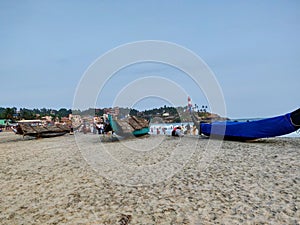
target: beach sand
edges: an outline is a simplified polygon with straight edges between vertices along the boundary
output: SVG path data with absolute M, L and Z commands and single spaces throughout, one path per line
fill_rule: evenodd
M 98 136 L 90 134 L 73 136 L 69 135 L 55 138 L 39 139 L 24 138 L 4 131 L 0 136 L 0 224 L 170 224 L 300 224 L 300 138 L 277 138 L 265 139 L 249 143 L 211 140 L 192 137 L 179 138 L 155 136 L 110 143 L 100 143 Z

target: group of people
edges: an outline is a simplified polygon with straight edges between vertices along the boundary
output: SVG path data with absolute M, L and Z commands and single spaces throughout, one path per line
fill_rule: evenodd
M 175 126 L 172 131 L 171 135 L 174 136 L 180 137 L 185 135 L 184 134 L 181 128 L 181 126 Z
M 105 122 L 104 119 L 105 118 L 101 117 L 100 120 L 95 123 L 95 128 L 98 132 L 98 134 L 107 134 L 108 132 L 112 132 L 113 130 L 110 123 L 108 119 Z
M 198 132 L 197 127 L 194 125 L 192 128 L 189 123 L 188 125 L 187 123 L 187 125 L 184 130 L 183 127 L 184 126 L 175 126 L 172 131 L 171 135 L 174 136 L 184 136 L 182 135 L 187 134 L 196 135 Z
M 91 124 L 84 122 L 83 123 L 81 130 L 82 132 L 86 134 L 86 133 L 91 132 L 95 134 L 104 134 L 113 133 L 113 130 L 109 120 L 107 119 L 109 118 L 101 117 L 95 117 L 94 120 L 93 124 Z
M 179 137 L 186 135 L 197 135 L 198 131 L 197 127 L 195 125 L 191 126 L 188 122 L 188 124 L 184 125 L 185 124 L 172 126 L 168 127 L 160 126 L 157 127 L 151 126 L 150 131 L 151 134 L 161 135 L 160 134 L 175 136 L 181 136 Z

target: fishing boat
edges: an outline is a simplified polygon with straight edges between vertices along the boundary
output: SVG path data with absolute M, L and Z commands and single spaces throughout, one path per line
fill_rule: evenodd
M 59 124 L 54 125 L 50 126 L 46 126 L 42 125 L 41 121 L 37 120 L 24 120 L 18 122 L 18 126 L 13 131 L 17 134 L 25 136 L 29 136 L 39 138 L 45 138 L 61 136 L 67 133 L 70 133 L 71 129 L 71 127 L 67 125 Z
M 232 121 L 217 121 L 209 123 L 203 122 L 199 124 L 200 128 L 199 133 L 203 135 L 215 138 L 223 138 L 227 140 L 233 140 L 242 141 L 253 140 L 261 138 L 275 137 L 291 133 L 297 131 L 300 127 L 300 108 L 287 114 L 270 118 L 251 121 L 244 122 Z
M 122 119 L 116 119 L 114 118 L 110 115 L 108 115 L 108 119 L 113 130 L 116 134 L 121 136 L 124 137 L 133 136 L 137 137 L 145 135 L 149 133 L 149 121 L 143 118 L 139 118 L 135 116 L 130 116 L 126 118 Z

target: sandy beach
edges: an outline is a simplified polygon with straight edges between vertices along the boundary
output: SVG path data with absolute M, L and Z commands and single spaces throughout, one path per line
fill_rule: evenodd
M 100 143 L 98 135 L 89 134 L 67 135 L 55 138 L 39 139 L 23 138 L 8 132 L 2 132 L 0 138 L 0 224 L 300 224 L 300 138 L 276 138 L 264 139 L 249 143 L 212 140 L 193 137 L 176 138 L 160 136 L 153 136 L 110 143 Z

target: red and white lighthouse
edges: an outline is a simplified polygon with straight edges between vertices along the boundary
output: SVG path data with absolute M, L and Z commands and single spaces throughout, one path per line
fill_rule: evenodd
M 192 110 L 192 101 L 189 95 L 188 98 L 188 108 L 191 113 Z

